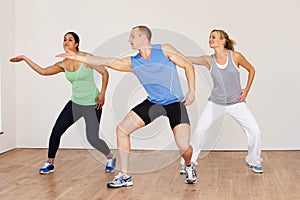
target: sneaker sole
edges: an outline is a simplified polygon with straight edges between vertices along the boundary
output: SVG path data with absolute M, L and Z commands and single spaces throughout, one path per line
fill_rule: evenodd
M 118 185 L 111 185 L 111 183 L 109 183 L 107 184 L 107 188 L 119 188 L 132 186 L 134 184 L 131 182 L 129 182 L 124 184 Z
M 263 171 L 261 170 L 255 170 L 253 167 L 252 170 L 254 173 L 263 173 Z
M 189 181 L 185 180 L 185 183 L 188 184 L 193 184 L 197 183 L 197 180 L 193 181 Z
M 106 173 L 110 173 L 116 171 L 114 170 L 105 170 Z
M 51 173 L 55 172 L 53 171 L 55 170 L 51 170 L 48 172 L 39 172 L 39 174 L 44 175 Z

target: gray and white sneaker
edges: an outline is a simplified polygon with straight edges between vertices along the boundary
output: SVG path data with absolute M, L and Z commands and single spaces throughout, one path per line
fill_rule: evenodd
M 190 166 L 185 166 L 186 172 L 186 178 L 185 183 L 188 184 L 195 184 L 197 181 L 197 177 L 196 172 L 193 166 L 192 165 Z
M 185 168 L 186 166 L 185 167 L 185 162 L 182 156 L 180 162 L 181 163 L 181 167 L 179 171 L 181 175 L 182 174 L 186 174 Z M 191 163 L 193 166 L 198 165 L 198 162 L 191 160 Z
M 179 169 L 180 174 L 186 174 L 186 166 L 185 165 L 181 165 L 180 171 Z

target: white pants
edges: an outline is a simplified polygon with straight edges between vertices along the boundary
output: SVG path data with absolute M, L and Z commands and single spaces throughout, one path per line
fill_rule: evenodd
M 245 160 L 248 164 L 253 166 L 257 166 L 261 165 L 262 160 L 260 156 L 261 156 L 261 140 L 260 131 L 257 123 L 255 119 L 244 102 L 231 105 L 227 106 L 221 105 L 216 104 L 210 101 L 209 100 L 198 122 L 194 136 L 191 140 L 191 144 L 193 148 L 193 155 L 191 161 L 195 164 L 203 146 L 204 140 L 208 131 L 208 130 L 215 121 L 226 114 L 227 114 L 236 120 L 242 128 L 247 137 L 248 143 L 248 154 Z

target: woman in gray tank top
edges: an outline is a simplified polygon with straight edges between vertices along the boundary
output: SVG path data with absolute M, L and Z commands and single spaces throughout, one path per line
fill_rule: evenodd
M 192 63 L 201 66 L 205 66 L 210 72 L 213 82 L 213 88 L 207 104 L 198 122 L 194 136 L 191 141 L 194 151 L 191 161 L 195 164 L 197 164 L 197 160 L 203 146 L 205 137 L 208 130 L 215 121 L 226 114 L 227 114 L 237 121 L 247 136 L 248 142 L 248 154 L 245 160 L 248 167 L 250 167 L 255 173 L 262 173 L 263 171 L 261 164 L 261 137 L 258 125 L 255 119 L 249 110 L 245 102 L 247 96 L 253 81 L 255 73 L 255 69 L 254 68 L 241 53 L 234 51 L 234 46 L 235 42 L 231 39 L 225 31 L 221 30 L 214 30 L 210 32 L 209 45 L 214 51 L 214 55 L 205 55 L 197 57 L 187 57 Z M 242 89 L 240 83 L 240 77 L 239 68 L 242 67 L 248 71 L 248 78 L 246 87 Z M 184 168 L 182 165 L 180 173 L 184 173 Z

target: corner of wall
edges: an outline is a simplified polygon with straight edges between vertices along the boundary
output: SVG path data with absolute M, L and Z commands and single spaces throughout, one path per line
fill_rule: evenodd
M 0 46 L 2 47 L 0 50 L 0 87 L 1 101 L 0 99 L 1 107 L 1 127 L 5 134 L 0 134 L 0 153 L 2 153 L 10 150 L 16 148 L 16 105 L 15 82 L 15 72 L 14 68 L 10 62 L 9 63 L 9 59 L 15 52 L 15 29 L 13 25 L 15 24 L 15 1 L 7 0 L 1 1 L 0 16 L 0 21 L 3 29 L 0 34 Z

